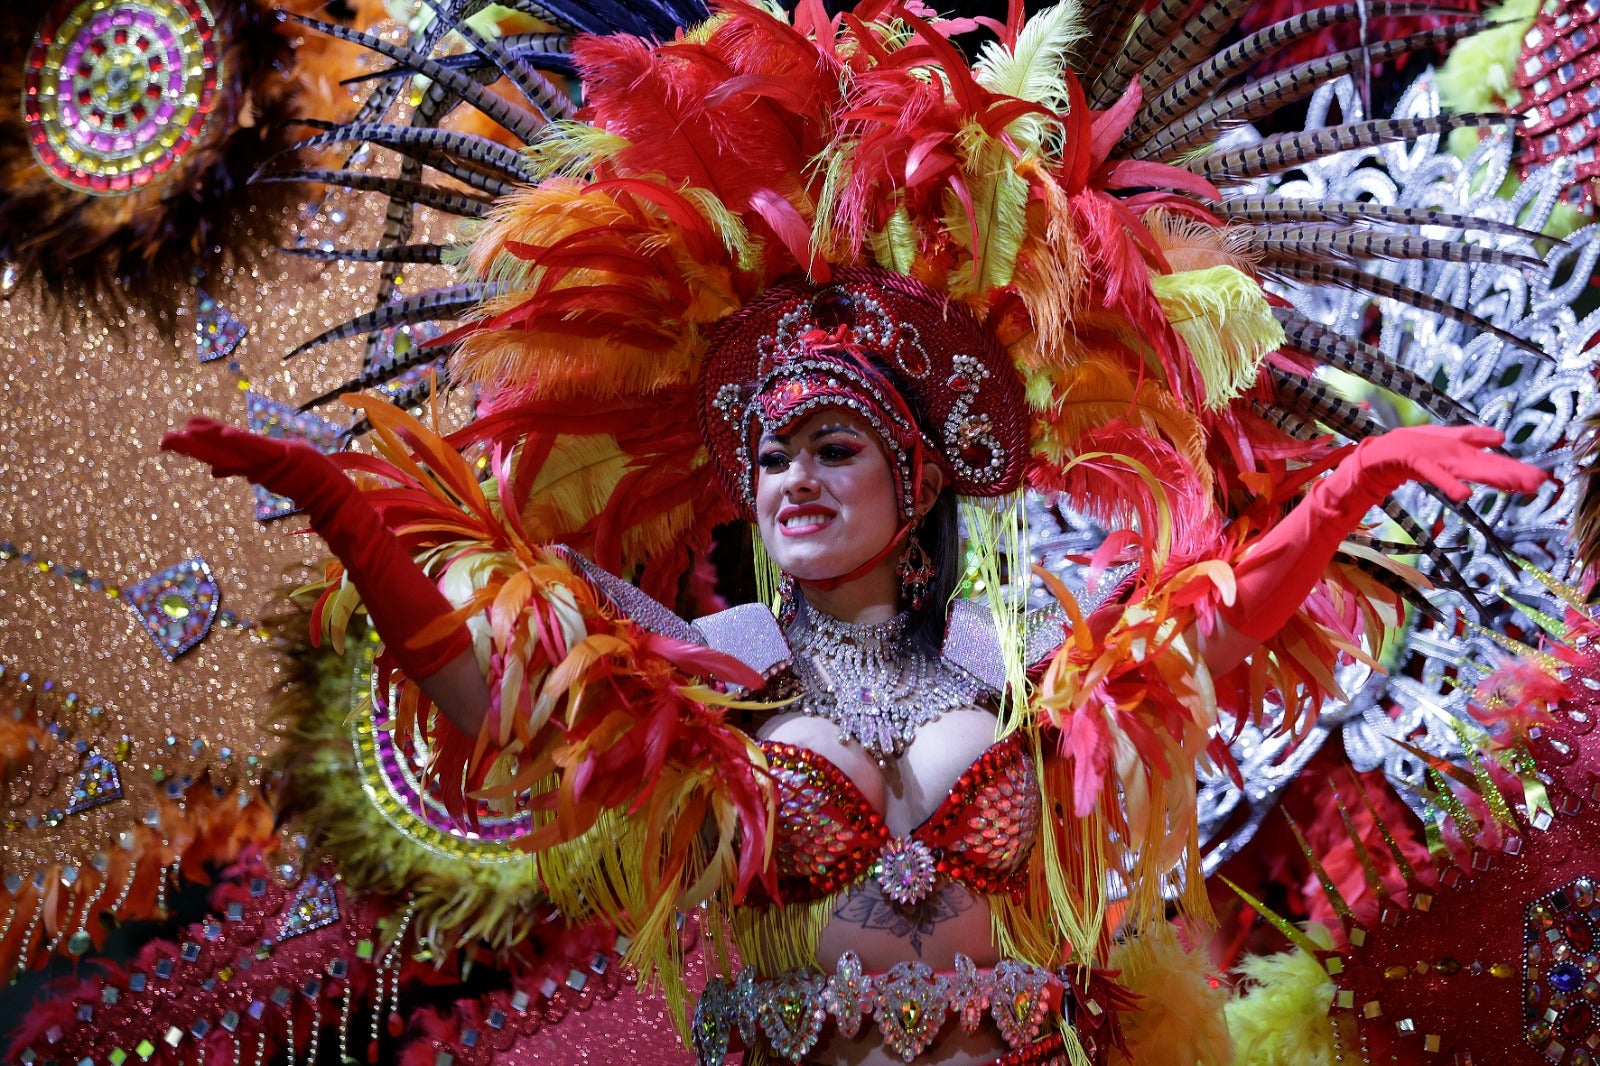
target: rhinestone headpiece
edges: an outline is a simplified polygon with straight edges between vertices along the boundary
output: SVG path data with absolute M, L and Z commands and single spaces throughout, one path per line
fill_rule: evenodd
M 701 426 L 713 464 L 731 498 L 748 519 L 754 517 L 755 443 L 763 432 L 781 431 L 826 406 L 850 408 L 867 418 L 894 459 L 899 504 L 906 518 L 913 517 L 911 462 L 920 449 L 939 460 L 957 494 L 999 496 L 1019 485 L 1027 452 L 1027 419 L 1021 383 L 1000 345 L 963 307 L 910 277 L 876 269 L 838 270 L 826 286 L 799 279 L 776 285 L 723 324 L 712 338 L 699 391 Z

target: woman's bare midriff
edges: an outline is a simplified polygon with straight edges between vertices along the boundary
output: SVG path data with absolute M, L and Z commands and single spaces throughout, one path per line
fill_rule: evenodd
M 836 725 L 826 719 L 796 714 L 774 715 L 759 731 L 760 738 L 808 748 L 837 766 L 880 813 L 894 836 L 908 835 L 940 806 L 956 781 L 995 740 L 996 718 L 978 707 L 954 710 L 923 726 L 907 752 L 885 768 L 855 743 L 841 743 Z M 874 880 L 867 878 L 841 897 L 819 939 L 816 960 L 820 970 L 832 974 L 843 951 L 855 951 L 867 973 L 883 973 L 899 962 L 920 961 L 939 971 L 952 970 L 956 953 L 966 954 L 981 969 L 999 962 L 987 898 L 955 883 L 944 880 L 930 897 L 909 909 L 886 901 Z M 946 1066 L 976 1066 L 1004 1053 L 1007 1047 L 994 1027 L 986 1024 L 970 1035 L 948 1023 L 937 1041 L 915 1061 Z M 869 1019 L 855 1039 L 847 1040 L 830 1030 L 806 1061 L 819 1066 L 903 1066 L 903 1060 L 883 1046 L 879 1032 Z

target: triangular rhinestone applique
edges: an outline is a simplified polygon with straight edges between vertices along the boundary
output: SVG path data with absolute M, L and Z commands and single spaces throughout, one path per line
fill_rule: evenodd
M 70 798 L 66 813 L 78 814 L 120 799 L 123 795 L 119 772 L 114 762 L 108 758 L 92 751 L 86 758 Z
M 123 595 L 168 661 L 173 661 L 202 640 L 209 630 L 219 608 L 219 589 L 204 557 L 197 556 L 148 577 L 123 590 Z
M 309 875 L 301 885 L 285 915 L 278 937 L 280 941 L 315 931 L 339 920 L 340 912 L 332 883 L 315 875 Z
M 200 363 L 210 362 L 230 355 L 242 341 L 248 330 L 243 323 L 224 308 L 204 290 L 196 288 L 196 337 L 197 353 Z

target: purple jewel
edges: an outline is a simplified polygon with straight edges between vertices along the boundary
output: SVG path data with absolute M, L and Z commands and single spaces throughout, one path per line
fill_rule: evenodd
M 1550 985 L 1561 992 L 1569 992 L 1577 988 L 1582 982 L 1583 977 L 1582 972 L 1577 966 L 1571 963 L 1564 962 L 1555 966 L 1550 972 L 1548 977 Z

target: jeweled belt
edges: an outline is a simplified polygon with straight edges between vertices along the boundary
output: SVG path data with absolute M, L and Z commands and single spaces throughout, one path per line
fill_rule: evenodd
M 901 962 L 882 974 L 866 975 L 855 952 L 846 951 L 831 978 L 814 969 L 792 970 L 771 979 L 758 978 L 748 967 L 732 982 L 716 980 L 709 983 L 696 1009 L 691 1033 L 701 1066 L 722 1063 L 734 1030 L 749 1048 L 763 1040 L 776 1054 L 796 1064 L 814 1047 L 831 1017 L 840 1036 L 853 1039 L 869 1016 L 876 1022 L 885 1046 L 908 1063 L 931 1044 L 952 1014 L 964 1031 L 975 1032 L 989 1014 L 1009 1048 L 1024 1048 L 1038 1037 L 1062 1001 L 1062 981 L 1048 969 L 1017 961 L 1002 961 L 992 969 L 978 969 L 966 955 L 956 954 L 952 971 L 939 972 L 920 962 Z

